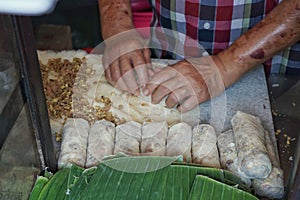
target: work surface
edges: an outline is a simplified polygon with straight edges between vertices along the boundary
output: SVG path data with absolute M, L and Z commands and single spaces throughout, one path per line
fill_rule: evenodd
M 214 99 L 210 102 L 205 103 L 199 106 L 201 111 L 206 113 L 201 114 L 202 117 L 209 118 L 205 115 L 209 110 L 213 111 L 212 114 L 215 114 L 210 122 L 213 126 L 215 123 L 217 128 L 222 119 L 222 115 L 225 111 L 225 117 L 224 130 L 228 129 L 230 126 L 230 121 L 232 117 L 238 110 L 258 116 L 262 121 L 265 128 L 272 133 L 274 133 L 274 129 L 269 98 L 268 93 L 267 85 L 264 72 L 262 67 L 258 67 L 246 75 L 239 81 L 226 90 L 224 94 Z

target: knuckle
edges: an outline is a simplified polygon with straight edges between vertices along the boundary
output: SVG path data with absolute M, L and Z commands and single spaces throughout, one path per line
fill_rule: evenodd
M 188 87 L 183 87 L 182 90 L 181 95 L 185 97 L 186 96 L 190 94 L 192 92 L 190 90 L 192 89 Z
M 160 85 L 157 89 L 157 91 L 161 94 L 168 94 L 170 91 L 168 88 L 162 85 Z
M 134 68 L 138 73 L 146 73 L 147 71 L 147 66 L 144 64 L 138 64 L 140 65 L 135 65 Z
M 122 76 L 124 76 L 124 75 L 129 73 L 131 70 L 131 68 L 126 66 L 122 66 L 121 68 L 120 66 L 120 71 Z
M 151 51 L 147 48 L 145 49 L 144 50 L 144 55 L 148 57 L 150 57 L 151 53 Z
M 178 95 L 177 94 L 172 92 L 169 96 L 168 99 L 169 101 L 174 102 L 178 102 L 178 97 L 177 99 Z
M 143 59 L 141 55 L 138 54 L 132 58 L 134 59 L 137 66 L 144 65 L 145 65 L 144 59 Z
M 118 81 L 120 77 L 117 73 L 111 73 L 111 79 L 114 81 Z

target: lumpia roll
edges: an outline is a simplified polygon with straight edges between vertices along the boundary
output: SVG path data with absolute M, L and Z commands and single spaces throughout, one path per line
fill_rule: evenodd
M 167 142 L 166 151 L 166 156 L 177 156 L 182 155 L 185 162 L 191 162 L 191 147 L 192 129 L 190 125 L 186 123 L 182 122 L 177 124 L 176 124 L 171 127 L 168 132 Z
M 269 176 L 265 179 L 254 179 L 253 182 L 253 186 L 256 193 L 258 195 L 270 198 L 271 199 L 280 199 L 283 197 L 284 193 L 284 184 L 283 171 L 280 167 L 280 164 L 278 158 L 276 154 L 276 150 L 272 141 L 270 137 L 270 133 L 266 131 L 265 133 L 266 145 L 273 167 L 271 172 Z
M 219 154 L 218 152 L 217 143 L 217 139 L 215 131 L 213 127 L 207 124 L 201 124 L 199 125 L 198 125 L 193 128 L 192 141 L 192 162 L 195 163 L 199 164 L 203 166 L 211 167 L 220 168 Z
M 140 154 L 140 146 L 142 134 L 141 135 L 141 131 L 142 125 L 139 123 L 134 121 L 130 121 L 123 124 L 117 126 L 116 129 L 115 143 L 114 154 L 116 154 L 120 152 L 124 153 L 128 155 L 135 155 L 135 156 Z
M 168 129 L 168 125 L 166 121 L 162 121 L 164 122 L 156 122 L 144 123 L 142 127 L 142 133 L 141 150 L 141 154 L 143 155 L 156 156 L 164 156 L 165 154 L 166 148 L 166 144 Z
M 267 150 L 265 146 L 264 129 L 259 118 L 255 117 L 255 116 L 238 111 L 232 119 L 231 121 L 234 133 L 234 138 L 238 155 L 239 165 L 241 171 L 245 173 L 248 177 L 255 178 L 266 178 L 271 172 L 272 166 Z
M 105 156 L 113 155 L 114 146 L 115 132 L 115 126 L 112 122 L 102 119 L 104 120 L 97 121 L 92 125 L 89 131 L 87 154 L 86 166 L 87 168 L 98 165 L 102 160 Z
M 89 124 L 86 120 L 79 118 L 71 118 L 67 119 L 63 128 L 63 133 L 62 137 L 61 150 L 59 155 L 58 164 L 58 168 L 67 167 L 68 167 L 72 164 L 75 164 L 79 166 L 84 167 L 85 166 L 86 156 L 87 141 L 88 137 L 89 129 L 90 128 Z
M 243 182 L 249 186 L 251 186 L 251 181 L 239 168 L 237 152 L 236 147 L 234 140 L 233 133 L 232 129 L 229 129 L 229 130 L 220 134 L 217 139 L 217 143 L 219 151 L 221 167 L 232 172 L 240 177 Z

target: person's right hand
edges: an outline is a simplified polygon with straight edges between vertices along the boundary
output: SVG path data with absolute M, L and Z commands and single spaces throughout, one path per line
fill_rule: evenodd
M 105 75 L 108 82 L 120 90 L 129 92 L 139 96 L 140 88 L 144 89 L 145 85 L 149 82 L 149 78 L 152 74 L 151 70 L 150 51 L 144 41 L 139 34 L 134 29 L 116 35 L 104 41 L 106 46 L 103 57 L 103 62 L 105 69 Z

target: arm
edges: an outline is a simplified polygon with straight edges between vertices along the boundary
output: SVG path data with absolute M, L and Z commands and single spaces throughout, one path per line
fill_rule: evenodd
M 101 19 L 101 25 L 102 33 L 106 47 L 103 58 L 103 62 L 105 69 L 105 74 L 108 81 L 118 89 L 139 95 L 139 88 L 143 88 L 148 81 L 148 70 L 151 66 L 150 63 L 150 51 L 145 44 L 143 40 L 134 28 L 132 20 L 132 13 L 129 0 L 98 0 Z M 136 79 L 135 73 L 137 77 Z
M 101 21 L 102 35 L 104 40 L 108 39 L 110 37 L 119 33 L 133 29 L 134 29 L 134 26 L 132 22 L 132 13 L 130 5 L 130 0 L 98 0 Z
M 226 87 L 237 81 L 240 77 L 251 69 L 264 62 L 282 50 L 290 46 L 300 40 L 300 0 L 285 0 L 276 7 L 259 23 L 239 38 L 227 49 L 219 53 L 218 56 L 224 66 L 223 71 L 223 76 L 226 77 L 224 81 Z
M 152 94 L 152 103 L 158 103 L 167 95 L 166 104 L 169 107 L 179 105 L 178 110 L 184 112 L 190 110 L 200 103 L 221 94 L 229 86 L 240 79 L 245 74 L 252 69 L 270 58 L 278 52 L 284 49 L 300 40 L 300 0 L 284 0 L 259 23 L 239 38 L 228 48 L 216 55 L 185 60 L 164 69 L 159 73 L 156 74 L 148 85 L 146 94 Z

